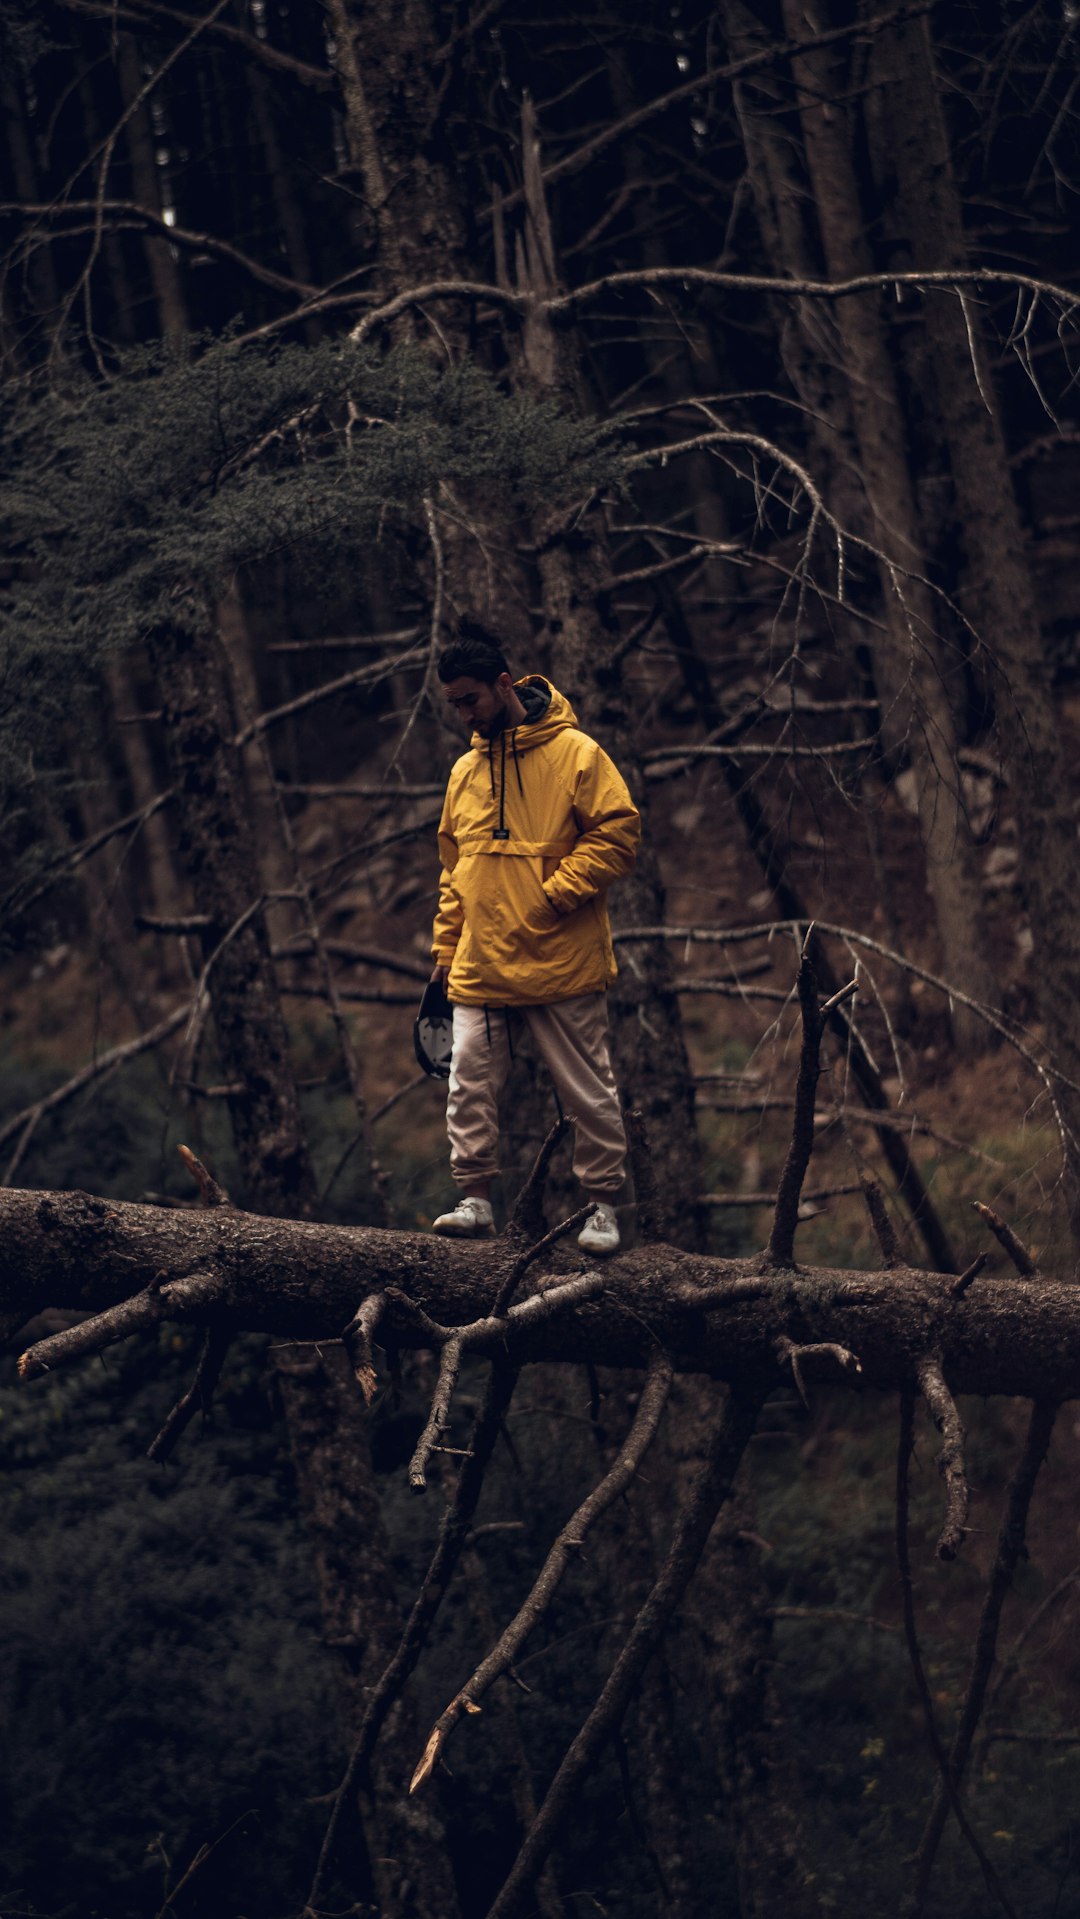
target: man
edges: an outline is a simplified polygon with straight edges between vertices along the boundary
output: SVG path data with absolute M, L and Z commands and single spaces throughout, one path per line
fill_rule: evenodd
M 606 905 L 607 888 L 634 866 L 640 819 L 621 775 L 597 743 L 579 730 L 569 702 L 539 674 L 513 682 L 498 641 L 475 622 L 463 620 L 436 668 L 448 706 L 471 731 L 471 747 L 452 768 L 438 835 L 443 867 L 433 943 L 435 970 L 455 1008 L 447 1113 L 452 1175 L 463 1193 L 454 1209 L 433 1221 L 434 1232 L 456 1237 L 490 1237 L 495 1233 L 489 1190 L 498 1170 L 497 1100 L 511 1061 L 510 1016 L 522 1018 L 551 1074 L 561 1107 L 575 1128 L 574 1172 L 597 1207 L 577 1239 L 586 1252 L 609 1255 L 619 1248 L 619 1230 L 613 1203 L 624 1179 L 626 1140 L 607 1045 L 606 989 L 616 972 Z

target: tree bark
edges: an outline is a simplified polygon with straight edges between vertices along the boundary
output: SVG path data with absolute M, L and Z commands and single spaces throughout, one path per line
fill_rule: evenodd
M 924 296 L 923 319 L 931 347 L 925 363 L 934 388 L 924 398 L 941 427 L 955 499 L 957 538 L 962 555 L 961 602 L 990 659 L 1021 848 L 1021 885 L 1035 944 L 1033 966 L 1040 1012 L 1057 1065 L 1072 1080 L 1080 1080 L 1080 920 L 1076 888 L 1076 824 L 1051 671 L 1042 643 L 1021 524 L 989 368 L 977 302 L 942 290 Z M 887 33 L 875 68 L 881 85 L 881 139 L 887 141 L 913 267 L 964 266 L 967 255 L 961 213 L 926 22 L 919 20 Z M 1058 1094 L 1068 1129 L 1066 1167 L 1074 1243 L 1080 1248 L 1080 1097 L 1064 1082 Z
M 515 1364 L 544 1360 L 641 1369 L 660 1340 L 678 1371 L 735 1381 L 789 1380 L 789 1363 L 775 1349 L 781 1334 L 800 1344 L 840 1345 L 859 1357 L 861 1388 L 908 1391 L 924 1354 L 935 1351 L 952 1392 L 1054 1399 L 1080 1395 L 1080 1287 L 1052 1279 L 978 1278 L 957 1297 L 955 1277 L 899 1266 L 882 1273 L 815 1268 L 763 1273 L 760 1260 L 707 1259 L 664 1244 L 621 1253 L 602 1268 L 603 1294 L 566 1315 L 541 1315 L 533 1308 L 506 1335 Z M 17 1326 L 49 1306 L 96 1312 L 152 1289 L 140 1308 L 149 1319 L 170 1317 L 168 1288 L 178 1285 L 177 1316 L 212 1318 L 289 1339 L 336 1339 L 366 1296 L 396 1286 L 442 1325 L 465 1325 L 489 1313 L 506 1248 L 377 1229 L 354 1229 L 258 1216 L 227 1208 L 188 1213 L 70 1194 L 12 1190 L 0 1195 L 0 1310 Z M 432 1335 L 405 1306 L 390 1316 L 394 1340 L 406 1346 L 429 1347 Z M 806 1363 L 806 1377 L 838 1377 L 835 1361 L 824 1353 Z M 182 1283 L 202 1274 L 210 1277 L 194 1303 Z M 535 1276 L 565 1279 L 565 1269 L 540 1261 Z
M 223 1077 L 230 1086 L 229 1109 L 245 1190 L 267 1215 L 296 1218 L 313 1212 L 317 1186 L 303 1125 L 267 927 L 256 848 L 229 692 L 226 662 L 205 608 L 192 596 L 187 624 L 155 632 L 150 645 L 163 701 L 163 722 L 180 817 L 179 855 L 189 874 L 197 910 L 203 918 L 204 975 L 213 1006 Z M 278 1364 L 304 1519 L 314 1540 L 328 1638 L 341 1638 L 343 1622 L 372 1634 L 374 1667 L 391 1639 L 394 1583 L 380 1527 L 370 1522 L 378 1504 L 365 1428 L 340 1376 L 339 1358 L 324 1367 L 283 1353 Z M 361 1791 L 359 1807 L 372 1881 L 387 1919 L 443 1919 L 454 1910 L 452 1886 L 436 1864 L 440 1854 L 403 1806 L 403 1785 L 373 1798 Z M 219 1207 L 209 1217 L 220 1218 L 232 1209 Z
M 942 944 L 944 972 L 985 1003 L 996 1004 L 996 982 L 988 961 L 979 890 L 961 792 L 951 686 L 963 664 L 939 639 L 944 610 L 928 585 L 927 549 L 905 451 L 904 411 L 877 293 L 838 302 L 832 315 L 844 364 L 874 547 L 880 556 L 881 597 L 890 641 L 876 656 L 883 713 L 911 711 L 900 740 L 911 761 L 927 878 Z M 853 163 L 850 109 L 835 103 L 844 96 L 835 53 L 797 53 L 792 60 L 808 167 L 827 270 L 832 279 L 843 280 L 873 271 Z M 953 1035 L 964 1050 L 974 1053 L 986 1044 L 986 1027 L 962 1008 L 952 1014 Z M 785 27 L 792 40 L 807 37 L 808 23 L 801 0 L 784 0 Z
M 367 1419 L 344 1349 L 338 1343 L 285 1346 L 277 1355 L 276 1372 L 284 1406 L 302 1511 L 314 1547 L 325 1639 L 342 1661 L 346 1748 L 354 1743 L 369 1694 L 398 1643 L 402 1623 L 391 1576 L 391 1546 L 382 1520 L 371 1457 Z M 449 1919 L 457 1907 L 441 1821 L 429 1801 L 411 1799 L 407 1791 L 411 1756 L 420 1744 L 410 1703 L 402 1697 L 391 1711 L 386 1741 L 359 1785 L 360 1826 L 366 1843 L 366 1866 L 378 1911 L 388 1919 Z
M 236 1090 L 229 1094 L 229 1111 L 246 1191 L 263 1212 L 277 1216 L 309 1214 L 315 1201 L 315 1179 L 303 1130 L 288 1041 L 266 927 L 263 899 L 237 750 L 230 743 L 236 730 L 228 699 L 224 663 L 205 607 L 192 603 L 186 624 L 155 631 L 150 646 L 163 705 L 163 726 L 180 817 L 179 857 L 191 880 L 196 911 L 207 920 L 201 938 L 224 1080 Z
M 619 764 L 642 815 L 644 832 L 635 870 L 612 894 L 613 924 L 643 924 L 638 914 L 664 916 L 665 901 L 656 850 L 649 831 L 646 788 L 618 664 L 618 633 L 608 586 L 613 569 L 601 528 L 592 522 L 585 532 L 554 519 L 538 526 L 538 563 L 553 675 L 573 703 L 580 720 Z M 700 1148 L 694 1123 L 690 1071 L 669 954 L 641 949 L 628 959 L 609 992 L 614 1069 L 626 1102 L 642 1111 L 663 1204 L 678 1216 L 677 1235 L 688 1247 L 704 1244 L 704 1218 L 696 1200 L 702 1189 Z M 581 369 L 570 340 L 558 333 L 538 302 L 556 291 L 554 246 L 541 182 L 539 137 L 531 107 L 526 103 L 522 132 L 527 219 L 518 250 L 519 284 L 536 297 L 522 329 L 520 371 L 527 381 L 580 409 Z
M 160 238 L 145 237 L 142 246 L 158 309 L 162 334 L 167 341 L 179 342 L 187 334 L 189 322 L 180 271 L 168 241 Z M 160 217 L 162 208 L 158 169 L 155 158 L 155 141 L 147 106 L 140 106 L 128 121 L 125 132 L 131 164 L 135 201 Z M 117 41 L 119 74 L 123 97 L 127 106 L 135 99 L 144 83 L 143 69 L 137 40 L 131 33 L 119 33 Z

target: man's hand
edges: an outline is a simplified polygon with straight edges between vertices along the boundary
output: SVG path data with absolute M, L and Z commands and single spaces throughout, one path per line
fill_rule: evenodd
M 450 970 L 449 964 L 436 964 L 430 976 L 431 982 L 438 981 L 445 991 Z

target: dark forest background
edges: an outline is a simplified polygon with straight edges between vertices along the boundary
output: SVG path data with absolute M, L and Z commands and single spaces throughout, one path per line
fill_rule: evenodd
M 879 1178 L 907 1260 L 959 1274 L 980 1244 L 975 1199 L 1006 1215 L 1047 1271 L 1073 1276 L 1080 1233 L 1080 659 L 1077 20 L 1072 5 L 697 1 L 566 7 L 406 0 L 0 0 L 0 340 L 4 466 L 0 584 L 0 1181 L 188 1208 L 199 1203 L 182 1142 L 253 1212 L 423 1231 L 448 1199 L 439 1090 L 414 1067 L 410 1023 L 427 973 L 441 788 L 462 743 L 440 708 L 432 657 L 462 613 L 500 631 L 517 670 L 550 673 L 629 777 L 647 822 L 638 874 L 612 895 L 620 976 L 611 1000 L 617 1076 L 644 1121 L 676 1244 L 729 1255 L 761 1246 L 790 1127 L 799 1020 L 792 984 L 807 924 L 824 991 L 859 969 L 860 993 L 830 1038 L 798 1256 L 838 1267 L 873 1263 L 861 1177 Z M 0 1401 L 4 1736 L 0 1911 L 15 1916 L 284 1915 L 302 1911 L 356 1719 L 422 1575 L 454 1471 L 417 1501 L 403 1475 L 432 1384 L 427 1360 L 389 1362 L 368 1416 L 334 1352 L 243 1337 L 227 1354 L 212 1415 L 165 1465 L 144 1456 L 198 1358 L 195 1337 L 173 1327 L 30 1387 L 14 1383 L 26 1328 L 10 1324 Z M 894 1550 L 894 1405 L 881 1395 L 791 1388 L 770 1400 L 739 1493 L 670 1641 L 533 1896 L 542 1916 L 637 1915 L 988 1912 L 993 1894 L 955 1826 L 926 1841 L 937 1776 L 904 1642 Z M 525 1377 L 463 1567 L 389 1738 L 376 1792 L 347 1823 L 318 1911 L 470 1919 L 488 1912 L 544 1786 L 626 1630 L 701 1442 L 705 1385 L 684 1380 L 663 1446 L 425 1797 L 403 1797 L 429 1723 L 525 1592 L 552 1535 L 623 1438 L 641 1382 L 544 1367 Z M 1080 1913 L 1077 1423 L 1064 1408 L 1004 1614 L 996 1675 L 968 1767 L 968 1807 L 1007 1901 L 1029 1919 Z M 932 1701 L 947 1743 L 962 1703 L 1021 1412 L 1002 1400 L 964 1406 L 976 1503 L 964 1555 L 938 1565 L 932 1430 L 921 1431 L 913 1493 L 914 1586 Z M 553 1117 L 549 1090 L 523 1055 L 506 1096 L 504 1212 Z M 577 1203 L 561 1156 L 549 1217 Z

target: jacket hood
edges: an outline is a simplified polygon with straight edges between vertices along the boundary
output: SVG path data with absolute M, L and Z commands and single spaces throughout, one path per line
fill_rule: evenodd
M 519 755 L 548 742 L 559 732 L 578 726 L 577 717 L 569 701 L 544 676 L 532 674 L 515 683 L 515 690 L 526 711 L 526 720 L 515 728 L 505 727 L 501 730 L 512 735 L 515 752 Z M 470 743 L 473 749 L 486 755 L 494 742 L 474 731 Z

